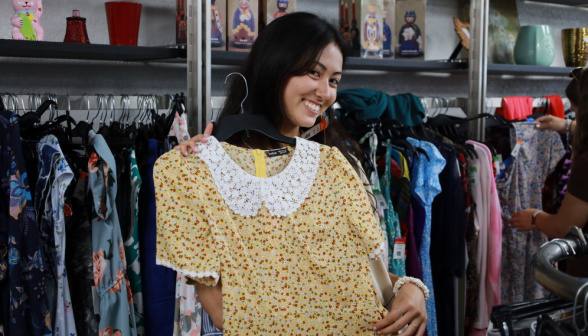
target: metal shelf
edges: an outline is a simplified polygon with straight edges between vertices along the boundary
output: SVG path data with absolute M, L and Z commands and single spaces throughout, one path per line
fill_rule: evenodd
M 536 2 L 549 4 L 553 4 L 571 6 L 588 6 L 588 1 L 584 0 L 531 0 L 532 2 Z
M 409 60 L 399 59 L 373 59 L 349 57 L 345 67 L 346 70 L 377 70 L 386 71 L 409 72 L 451 72 L 465 70 L 467 69 L 467 63 L 454 63 L 435 61 Z M 211 51 L 211 63 L 214 65 L 230 65 L 237 66 L 243 63 L 249 54 L 245 52 Z
M 499 64 L 488 64 L 488 75 L 507 75 L 530 76 L 558 76 L 567 77 L 574 68 L 572 67 L 548 67 L 525 65 Z
M 186 55 L 186 50 L 177 48 L 153 47 L 118 46 L 112 45 L 88 44 L 36 41 L 28 41 L 0 39 L 0 56 L 15 57 L 47 58 L 62 59 L 95 60 L 118 61 L 168 61 L 181 60 L 185 63 Z

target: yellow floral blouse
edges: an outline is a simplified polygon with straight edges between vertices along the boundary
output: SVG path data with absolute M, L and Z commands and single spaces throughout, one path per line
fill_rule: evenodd
M 223 328 L 226 335 L 374 335 L 373 325 L 385 316 L 386 311 L 379 303 L 371 281 L 369 259 L 379 256 L 384 248 L 380 227 L 374 218 L 368 197 L 360 178 L 338 149 L 297 138 L 297 148 L 288 148 L 289 154 L 266 158 L 267 179 L 255 177 L 254 157 L 249 150 L 222 143 L 211 137 L 207 144 L 199 144 L 199 154 L 185 157 L 175 150 L 162 155 L 155 164 L 154 175 L 157 205 L 157 263 L 171 268 L 206 285 L 215 285 L 221 275 L 223 286 Z

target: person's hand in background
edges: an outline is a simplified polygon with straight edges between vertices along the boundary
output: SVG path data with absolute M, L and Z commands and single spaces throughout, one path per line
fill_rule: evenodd
M 536 125 L 537 129 L 543 130 L 547 129 L 555 131 L 559 133 L 563 134 L 567 132 L 566 125 L 566 120 L 550 115 L 546 115 L 535 120 L 540 124 Z M 575 125 L 575 121 L 571 121 L 571 130 L 573 134 Z
M 209 142 L 207 138 L 212 134 L 213 127 L 212 123 L 209 123 L 206 128 L 203 134 L 197 135 L 188 140 L 181 141 L 179 145 L 175 146 L 174 149 L 178 150 L 185 156 L 189 156 L 188 148 L 190 148 L 193 153 L 199 152 L 196 145 L 198 143 L 205 143 Z

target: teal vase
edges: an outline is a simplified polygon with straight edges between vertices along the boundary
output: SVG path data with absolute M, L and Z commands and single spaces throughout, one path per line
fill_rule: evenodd
M 523 65 L 550 66 L 554 60 L 555 54 L 555 46 L 550 26 L 544 25 L 531 25 L 529 26 L 522 26 L 519 31 L 514 50 L 514 56 L 516 64 Z

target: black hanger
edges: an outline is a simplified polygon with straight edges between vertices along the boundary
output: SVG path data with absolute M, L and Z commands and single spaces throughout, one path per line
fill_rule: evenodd
M 292 145 L 296 145 L 296 139 L 284 136 L 278 131 L 268 118 L 262 115 L 247 113 L 243 107 L 243 102 L 247 99 L 248 93 L 247 82 L 244 76 L 238 73 L 231 73 L 227 77 L 236 74 L 240 75 L 245 81 L 246 89 L 246 96 L 241 103 L 241 110 L 239 114 L 233 115 L 228 115 L 220 118 L 218 122 L 213 122 L 213 134 L 218 141 L 225 141 L 235 134 L 239 132 L 245 131 L 246 136 L 249 137 L 249 131 L 256 131 L 276 141 Z

